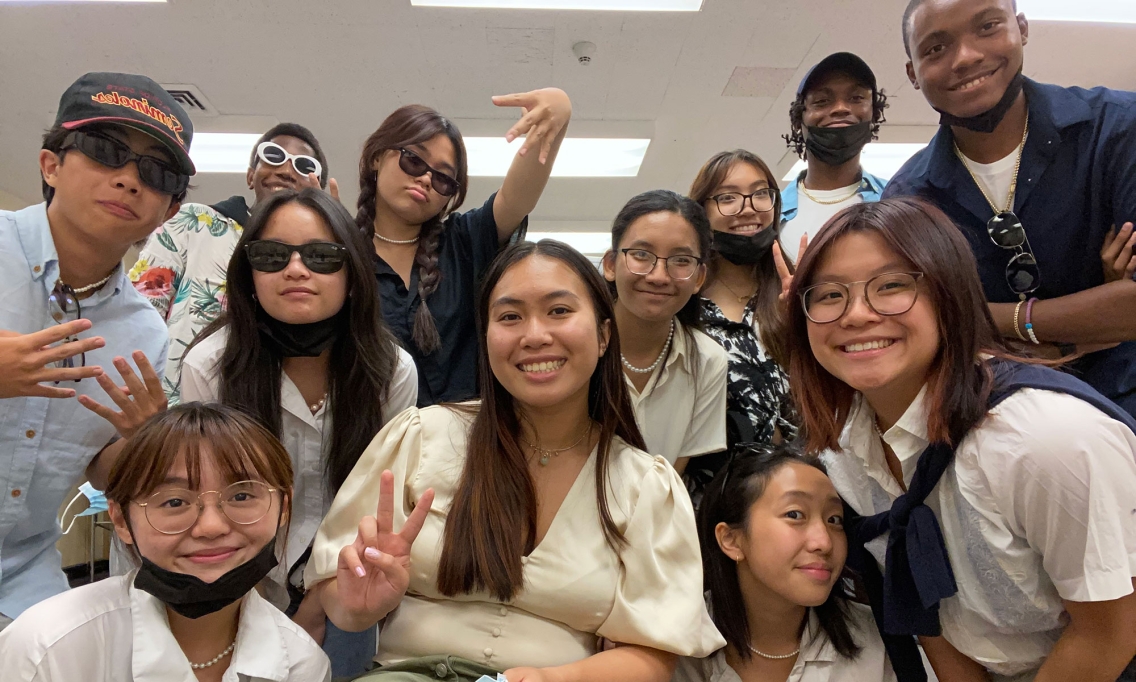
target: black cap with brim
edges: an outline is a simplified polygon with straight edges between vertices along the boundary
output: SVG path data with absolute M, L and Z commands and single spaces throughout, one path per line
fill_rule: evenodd
M 839 52 L 827 56 L 810 69 L 801 81 L 797 90 L 797 95 L 800 96 L 809 90 L 820 78 L 834 72 L 842 72 L 850 75 L 857 80 L 870 87 L 873 92 L 877 91 L 877 82 L 874 73 L 864 60 L 851 52 Z
M 145 76 L 116 73 L 88 73 L 71 85 L 61 98 L 55 125 L 71 130 L 98 123 L 114 123 L 135 129 L 153 137 L 170 150 L 181 172 L 187 175 L 194 175 L 196 170 L 189 154 L 193 131 L 192 123 L 188 115 L 176 100 L 160 85 Z

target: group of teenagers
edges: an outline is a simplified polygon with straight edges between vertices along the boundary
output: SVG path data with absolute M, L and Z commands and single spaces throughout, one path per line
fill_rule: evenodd
M 825 57 L 800 81 L 785 139 L 808 166 L 784 191 L 760 157 L 743 149 L 714 154 L 695 175 L 687 196 L 661 189 L 635 195 L 617 215 L 600 269 L 565 243 L 523 239 L 572 117 L 569 97 L 555 87 L 493 100 L 525 111 L 506 138 L 527 137 L 500 188 L 482 206 L 459 213 L 469 182 L 461 132 L 439 112 L 416 104 L 395 110 L 363 144 L 355 216 L 342 205 L 317 138 L 290 122 L 268 130 L 252 152 L 246 179 L 254 202 L 238 195 L 212 206 L 184 202 L 192 174 L 192 121 L 170 95 L 146 76 L 91 72 L 68 88 L 38 156 L 45 203 L 0 216 L 0 675 L 5 680 L 302 682 L 352 676 L 376 682 L 473 681 L 502 674 L 511 682 L 826 682 L 1136 681 L 1136 173 L 1136 93 L 1039 84 L 1021 75 L 1029 25 L 1011 0 L 911 0 L 902 21 L 910 81 L 942 118 L 935 138 L 888 182 L 862 171 L 861 149 L 878 134 L 887 101 L 867 63 L 846 51 Z M 125 573 L 70 590 L 61 568 L 57 512 L 69 490 L 81 479 L 105 493 Z M 144 243 L 133 269 L 121 260 Z

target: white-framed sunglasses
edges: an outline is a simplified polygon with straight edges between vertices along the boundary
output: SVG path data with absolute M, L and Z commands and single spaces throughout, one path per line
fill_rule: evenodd
M 293 168 L 302 178 L 314 173 L 319 178 L 322 173 L 322 167 L 319 161 L 313 157 L 306 155 L 293 155 L 276 143 L 270 141 L 266 141 L 259 144 L 256 151 L 258 159 L 267 164 L 273 166 L 279 166 L 291 161 Z

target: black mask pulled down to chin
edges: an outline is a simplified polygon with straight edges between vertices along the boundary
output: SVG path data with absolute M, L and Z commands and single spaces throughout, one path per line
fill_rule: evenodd
M 983 113 L 970 117 L 958 117 L 936 108 L 935 109 L 940 115 L 940 124 L 944 125 L 961 127 L 978 133 L 991 133 L 997 128 L 1022 91 L 1024 83 L 1024 77 L 1020 68 L 1017 73 L 1011 81 L 1002 97 L 995 106 Z

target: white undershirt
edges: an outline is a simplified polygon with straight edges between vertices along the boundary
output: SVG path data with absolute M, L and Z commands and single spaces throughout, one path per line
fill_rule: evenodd
M 862 198 L 858 191 L 860 181 L 854 184 L 833 190 L 808 190 L 809 195 L 805 193 L 803 184 L 798 186 L 798 211 L 796 217 L 785 224 L 780 237 L 782 247 L 795 262 L 798 258 L 801 237 L 807 233 L 811 241 L 827 221 L 844 208 L 861 202 Z M 809 194 L 822 201 L 832 201 L 847 196 L 846 200 L 833 204 L 820 204 L 810 198 Z
M 1012 206 L 1007 206 L 1008 195 L 1021 146 L 1020 144 L 1015 150 L 1005 157 L 989 164 L 980 164 L 963 155 L 965 159 L 964 163 L 970 170 L 978 181 L 982 189 L 994 204 L 997 212 L 1008 208 L 1012 210 Z

